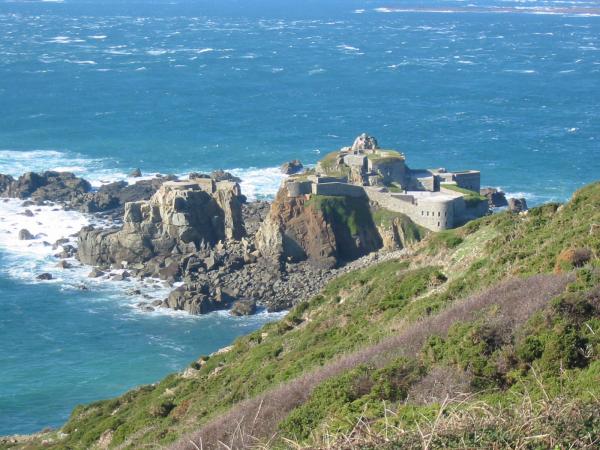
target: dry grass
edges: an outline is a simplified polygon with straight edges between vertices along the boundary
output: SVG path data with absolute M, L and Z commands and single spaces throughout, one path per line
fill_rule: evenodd
M 324 366 L 287 383 L 276 387 L 259 396 L 241 402 L 228 411 L 202 426 L 199 431 L 175 444 L 172 448 L 178 450 L 241 449 L 268 448 L 277 437 L 278 424 L 294 409 L 307 401 L 315 387 L 325 380 L 365 363 L 382 366 L 399 356 L 412 356 L 418 353 L 428 337 L 435 334 L 445 335 L 454 322 L 472 320 L 485 309 L 493 306 L 498 309 L 497 316 L 507 330 L 513 329 L 524 323 L 530 316 L 563 290 L 573 276 L 566 275 L 538 275 L 525 279 L 511 279 L 466 300 L 454 303 L 441 313 L 408 326 L 402 331 L 377 344 L 341 357 Z
M 566 396 L 546 397 L 536 401 L 526 392 L 520 400 L 510 407 L 493 407 L 488 404 L 463 395 L 451 399 L 447 396 L 440 404 L 437 413 L 433 419 L 422 418 L 415 429 L 409 431 L 386 420 L 383 430 L 374 431 L 368 421 L 360 419 L 351 432 L 334 438 L 326 432 L 321 435 L 308 447 L 296 443 L 292 446 L 297 449 L 344 450 L 364 450 L 376 448 L 385 449 L 419 449 L 426 450 L 434 448 L 473 449 L 519 449 L 544 448 L 597 449 L 600 445 L 600 437 L 592 429 L 586 430 L 581 428 L 581 424 L 600 421 L 600 401 L 584 406 Z M 386 418 L 395 416 L 395 412 L 386 408 Z

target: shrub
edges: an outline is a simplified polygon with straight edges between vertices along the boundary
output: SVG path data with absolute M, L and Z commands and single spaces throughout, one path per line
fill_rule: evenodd
M 573 249 L 568 249 L 560 253 L 557 257 L 555 267 L 555 272 L 568 271 L 574 268 L 581 267 L 591 260 L 592 254 L 591 250 L 587 248 L 577 248 Z

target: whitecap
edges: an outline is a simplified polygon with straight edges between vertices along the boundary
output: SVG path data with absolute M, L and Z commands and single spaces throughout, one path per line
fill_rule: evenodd
M 149 50 L 146 52 L 148 55 L 155 56 L 159 56 L 167 53 L 167 50 L 161 49 L 152 49 L 154 50 Z
M 242 180 L 241 184 L 242 192 L 249 200 L 266 199 L 270 199 L 274 198 L 282 182 L 287 176 L 282 174 L 279 167 L 273 167 L 269 168 L 235 168 L 228 171 Z
M 321 74 L 322 73 L 326 72 L 326 70 L 322 68 L 316 68 L 309 71 L 308 74 L 312 76 L 313 75 Z

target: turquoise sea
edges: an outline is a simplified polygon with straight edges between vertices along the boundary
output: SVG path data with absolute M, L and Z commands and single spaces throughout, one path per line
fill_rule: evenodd
M 480 168 L 483 183 L 527 198 L 530 204 L 566 199 L 579 187 L 598 178 L 600 171 L 600 1 L 487 0 L 474 2 L 433 0 L 219 0 L 0 0 L 0 173 L 19 174 L 27 170 L 65 169 L 91 179 L 95 185 L 122 178 L 138 166 L 145 174 L 229 169 L 244 179 L 243 189 L 252 199 L 273 196 L 282 178 L 276 166 L 294 157 L 312 165 L 326 152 L 349 144 L 363 130 L 377 137 L 382 146 L 403 150 L 411 167 Z M 243 320 L 216 313 L 205 317 L 136 312 L 136 298 L 126 295 L 127 285 L 90 283 L 83 268 L 62 274 L 53 268 L 52 251 L 35 242 L 29 247 L 11 237 L 24 224 L 55 238 L 73 233 L 91 218 L 44 209 L 28 224 L 18 202 L 0 203 L 0 434 L 26 433 L 63 423 L 76 404 L 116 395 L 138 384 L 153 382 L 278 316 L 264 313 Z M 57 272 L 57 281 L 41 284 L 33 280 L 40 269 Z M 81 282 L 89 283 L 89 291 L 78 290 Z M 158 298 L 167 291 L 149 289 Z

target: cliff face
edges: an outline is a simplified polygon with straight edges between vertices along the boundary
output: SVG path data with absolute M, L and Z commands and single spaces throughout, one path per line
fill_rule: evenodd
M 227 239 L 240 239 L 245 233 L 243 225 L 239 187 L 236 183 L 226 183 L 213 193 L 205 192 L 197 182 L 165 182 L 149 201 L 131 202 L 125 205 L 124 225 L 121 230 L 99 230 L 89 227 L 80 232 L 78 252 L 80 260 L 86 264 L 100 265 L 123 262 L 144 262 L 155 256 L 191 252 L 208 245 L 213 245 L 219 241 Z
M 270 213 L 257 234 L 257 247 L 262 255 L 282 261 L 288 260 L 293 261 L 309 260 L 313 265 L 326 268 L 334 267 L 342 261 L 349 261 L 381 248 L 382 240 L 373 221 L 367 199 L 313 195 L 309 198 L 303 197 L 289 197 L 285 186 L 279 192 L 271 207 Z

